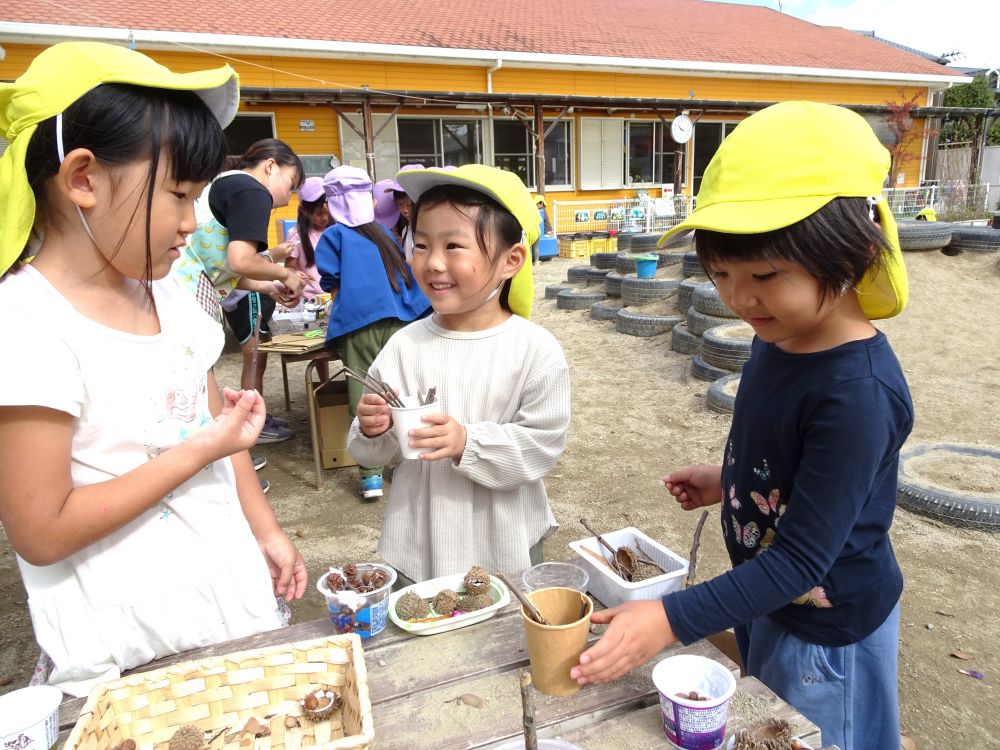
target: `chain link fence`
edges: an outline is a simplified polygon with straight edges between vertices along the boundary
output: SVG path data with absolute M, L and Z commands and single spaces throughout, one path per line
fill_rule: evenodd
M 553 231 L 557 234 L 564 234 L 615 231 L 619 233 L 639 233 L 664 232 L 681 222 L 687 216 L 690 209 L 690 202 L 686 195 L 662 198 L 618 198 L 589 201 L 554 201 L 553 206 Z

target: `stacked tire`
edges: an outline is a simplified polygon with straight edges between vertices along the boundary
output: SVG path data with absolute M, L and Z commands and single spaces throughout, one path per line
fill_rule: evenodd
M 955 226 L 952 232 L 951 241 L 944 250 L 945 254 L 956 255 L 963 252 L 990 253 L 1000 251 L 1000 230 L 987 227 Z
M 736 360 L 735 352 L 730 355 L 729 350 L 721 341 L 713 343 L 712 362 L 705 357 L 707 332 L 714 328 L 734 323 L 736 316 L 724 305 L 714 284 L 710 280 L 697 285 L 692 292 L 692 304 L 687 313 L 687 329 L 690 334 L 702 337 L 700 344 L 700 352 L 692 359 L 692 374 L 699 379 L 712 382 L 742 368 L 742 363 L 737 367 L 731 366 Z
M 940 250 L 949 245 L 952 239 L 953 231 L 953 225 L 947 222 L 934 222 L 910 220 L 898 222 L 897 226 L 900 248 L 904 251 L 917 251 Z

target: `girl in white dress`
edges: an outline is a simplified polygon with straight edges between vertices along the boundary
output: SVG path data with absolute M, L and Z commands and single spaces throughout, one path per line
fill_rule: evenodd
M 0 163 L 0 191 L 7 203 L 0 218 L 0 316 L 7 321 L 5 366 L 0 369 L 0 517 L 21 569 L 36 638 L 49 664 L 47 681 L 72 695 L 85 695 L 93 685 L 158 657 L 280 627 L 275 597 L 300 598 L 307 581 L 302 557 L 282 531 L 257 482 L 247 451 L 255 442 L 265 419 L 264 400 L 254 391 L 220 393 L 210 371 L 223 345 L 221 328 L 209 324 L 194 298 L 168 273 L 195 221 L 193 203 L 224 158 L 222 125 L 230 121 L 238 105 L 238 82 L 231 68 L 177 75 L 137 52 L 98 43 L 63 43 L 44 50 L 16 82 L 0 85 L 0 130 L 11 143 Z

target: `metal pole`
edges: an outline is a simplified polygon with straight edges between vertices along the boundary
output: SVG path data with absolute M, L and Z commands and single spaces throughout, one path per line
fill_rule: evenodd
M 536 103 L 534 109 L 534 130 L 536 151 L 535 158 L 535 163 L 536 191 L 539 196 L 545 196 L 545 153 L 544 149 L 545 137 L 543 115 L 543 108 L 540 103 Z

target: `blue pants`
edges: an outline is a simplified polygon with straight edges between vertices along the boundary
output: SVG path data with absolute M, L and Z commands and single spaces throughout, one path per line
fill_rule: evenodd
M 821 729 L 823 746 L 836 745 L 843 750 L 899 750 L 899 730 L 897 670 L 898 656 L 899 608 L 898 602 L 883 624 L 865 639 L 844 647 L 829 647 L 803 641 L 766 616 L 735 629 L 737 643 L 747 673 L 759 679 L 778 695 Z

